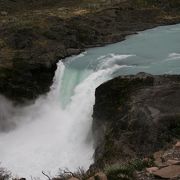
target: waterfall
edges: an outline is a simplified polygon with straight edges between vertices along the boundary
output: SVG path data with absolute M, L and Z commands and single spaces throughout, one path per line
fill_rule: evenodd
M 100 65 L 98 69 L 82 68 L 81 69 L 74 67 L 75 57 L 71 58 L 64 64 L 60 61 L 55 75 L 54 82 L 49 93 L 45 96 L 38 98 L 34 104 L 26 107 L 17 107 L 13 109 L 11 103 L 4 107 L 7 111 L 11 107 L 15 113 L 11 116 L 12 113 L 4 113 L 10 115 L 6 119 L 16 123 L 16 127 L 10 131 L 0 133 L 0 154 L 1 166 L 8 168 L 14 175 L 18 175 L 22 177 L 40 177 L 42 176 L 41 172 L 44 171 L 56 176 L 59 169 L 67 168 L 72 171 L 76 170 L 79 166 L 88 169 L 89 165 L 93 162 L 93 155 L 94 151 L 93 146 L 93 140 L 91 136 L 92 113 L 93 105 L 95 100 L 94 96 L 96 87 L 107 80 L 111 78 L 112 73 L 122 67 L 116 64 L 108 66 L 108 64 L 104 67 Z M 83 57 L 83 54 L 77 57 Z
M 0 158 L 1 166 L 6 168 L 11 171 L 13 175 L 27 178 L 34 177 L 44 177 L 41 172 L 43 171 L 54 176 L 58 173 L 59 168 L 63 169 L 66 168 L 73 171 L 80 167 L 87 169 L 93 161 L 93 156 L 94 150 L 91 130 L 92 118 L 92 112 L 95 99 L 94 95 L 96 87 L 108 80 L 119 75 L 134 74 L 142 71 L 154 74 L 162 74 L 167 73 L 176 74 L 180 73 L 180 60 L 179 41 L 180 43 L 179 29 L 180 25 L 172 26 L 162 27 L 142 32 L 138 35 L 129 37 L 126 41 L 100 48 L 90 49 L 86 52 L 76 56 L 66 59 L 64 63 L 59 62 L 55 75 L 53 84 L 49 93 L 38 98 L 34 104 L 21 107 L 14 107 L 12 103 L 4 97 L 0 96 Z

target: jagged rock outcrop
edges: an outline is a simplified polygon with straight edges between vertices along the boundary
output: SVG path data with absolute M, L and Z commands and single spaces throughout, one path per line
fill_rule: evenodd
M 130 76 L 118 77 L 99 86 L 96 90 L 96 99 L 94 107 L 93 120 L 93 130 L 96 144 L 95 159 L 95 166 L 102 168 L 106 164 L 123 163 L 131 159 L 139 157 L 141 158 L 146 157 L 156 151 L 164 147 L 174 139 L 180 137 L 180 102 L 179 98 L 180 92 L 180 76 L 174 75 L 151 76 L 144 73 L 140 73 L 135 76 Z

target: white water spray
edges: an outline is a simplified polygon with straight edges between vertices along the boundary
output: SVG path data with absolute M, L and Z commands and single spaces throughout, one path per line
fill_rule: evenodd
M 0 161 L 2 162 L 1 166 L 8 168 L 14 175 L 27 178 L 31 176 L 36 177 L 42 177 L 41 171 L 50 172 L 52 176 L 57 174 L 59 168 L 67 168 L 73 171 L 80 167 L 87 169 L 92 162 L 93 164 L 93 155 L 94 151 L 93 146 L 93 141 L 91 137 L 92 112 L 94 101 L 95 88 L 105 81 L 111 78 L 111 74 L 116 70 L 121 68 L 121 66 L 111 63 L 109 58 L 109 65 L 103 66 L 102 61 L 100 64 L 100 68 L 96 70 L 88 69 L 79 69 L 69 68 L 67 62 L 67 67 L 61 62 L 59 62 L 51 90 L 46 97 L 42 96 L 33 105 L 21 108 L 13 109 L 11 104 L 7 105 L 17 113 L 15 113 L 6 118 L 19 125 L 15 129 L 8 132 L 0 133 Z M 75 61 L 75 58 L 71 58 L 69 62 Z M 79 57 L 83 57 L 83 53 Z M 114 63 L 114 58 L 111 59 Z M 1 111 L 3 109 L 0 105 Z M 9 109 L 6 106 L 5 109 Z
M 30 176 L 37 177 L 42 177 L 41 171 L 50 172 L 52 176 L 56 175 L 59 168 L 67 168 L 73 171 L 80 167 L 88 168 L 93 161 L 92 157 L 94 152 L 93 143 L 91 136 L 92 111 L 94 102 L 94 93 L 97 86 L 115 76 L 130 74 L 135 74 L 139 72 L 145 72 L 155 74 L 163 74 L 167 72 L 174 74 L 180 74 L 179 47 L 180 38 L 179 33 L 180 25 L 175 26 L 161 27 L 154 30 L 148 30 L 130 38 L 126 41 L 116 44 L 101 48 L 96 48 L 80 55 L 68 59 L 64 64 L 60 62 L 57 69 L 53 84 L 49 93 L 45 96 L 38 98 L 34 104 L 26 107 L 15 107 L 7 100 L 0 96 L 0 156 L 1 166 L 6 168 L 12 171 L 13 175 L 18 175 L 22 177 L 30 178 Z

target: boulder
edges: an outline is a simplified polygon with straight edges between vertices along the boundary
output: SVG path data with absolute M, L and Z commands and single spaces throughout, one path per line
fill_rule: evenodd
M 157 167 L 149 167 L 151 168 L 146 168 L 146 170 L 148 173 L 152 173 L 157 171 L 159 168 Z
M 180 149 L 180 141 L 178 141 L 175 146 L 176 149 Z
M 167 162 L 167 164 L 172 165 L 180 165 L 180 161 L 178 160 L 173 160 L 169 159 Z
M 161 169 L 154 172 L 152 172 L 152 174 L 161 178 L 169 179 L 176 178 L 180 176 L 180 166 L 178 165 L 171 165 L 173 166 L 169 166 Z
M 95 180 L 94 176 L 91 177 L 86 180 Z
M 72 177 L 67 180 L 79 180 L 79 179 L 75 177 Z
M 163 151 L 157 151 L 159 152 L 155 152 L 153 156 L 154 158 L 154 162 L 156 166 L 160 167 L 164 166 L 163 162 L 162 161 L 163 157 L 162 159 Z
M 106 174 L 103 173 L 103 172 L 99 172 L 95 174 L 94 179 L 97 180 L 107 180 L 107 178 Z
M 180 110 L 180 99 L 178 98 L 180 95 L 180 75 L 168 75 L 154 76 L 143 73 L 141 73 L 134 76 L 121 76 L 113 79 L 99 86 L 96 90 L 95 97 L 96 97 L 93 115 L 93 131 L 96 145 L 95 156 L 95 162 L 98 167 L 103 167 L 108 163 L 112 163 L 128 161 L 139 157 L 143 158 L 168 146 L 169 142 L 173 140 L 179 134 Z M 163 167 L 163 158 L 160 153 L 156 158 L 158 162 L 157 166 Z M 178 142 L 176 148 L 180 147 Z

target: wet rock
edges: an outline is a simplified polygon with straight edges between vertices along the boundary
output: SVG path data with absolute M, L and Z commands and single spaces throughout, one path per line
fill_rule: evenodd
M 80 49 L 69 48 L 68 50 L 67 48 L 67 55 L 69 55 L 69 56 L 73 54 L 73 55 L 77 55 L 81 52 L 83 51 Z

